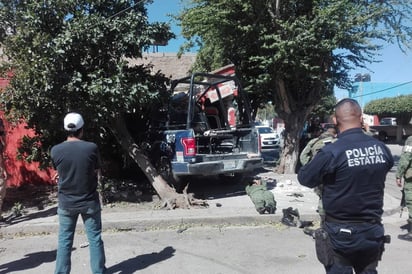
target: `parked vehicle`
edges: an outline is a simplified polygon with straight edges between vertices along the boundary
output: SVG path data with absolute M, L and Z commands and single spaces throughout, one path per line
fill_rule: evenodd
M 259 126 L 255 127 L 257 128 L 259 135 L 260 148 L 263 149 L 268 149 L 279 148 L 280 142 L 280 137 L 274 130 L 274 129 L 268 126 Z
M 246 97 L 238 80 L 235 76 L 226 76 L 217 74 L 195 73 L 190 76 L 173 81 L 171 87 L 171 96 L 169 104 L 164 110 L 152 127 L 151 134 L 151 160 L 167 181 L 172 183 L 178 187 L 187 180 L 196 176 L 217 176 L 223 179 L 239 181 L 245 175 L 262 166 L 263 162 L 259 150 L 259 143 L 258 133 L 251 118 L 251 110 L 249 102 Z
M 281 140 L 280 136 L 272 127 L 266 126 L 256 126 L 259 136 L 259 143 L 260 153 L 263 159 L 264 163 L 272 163 L 276 162 L 279 158 L 280 154 L 280 144 Z
M 385 117 L 380 120 L 380 125 L 370 126 L 369 128 L 376 131 L 378 136 L 379 140 L 383 141 L 387 141 L 387 140 L 396 138 L 398 130 L 399 130 L 402 138 L 406 138 L 411 135 L 412 135 L 412 124 L 410 123 L 407 125 L 401 126 L 403 125 L 397 125 L 397 123 L 396 118 L 392 117 Z
M 380 125 L 395 125 L 395 126 L 397 125 L 396 118 L 392 117 L 384 117 L 386 118 L 382 118 L 380 121 Z

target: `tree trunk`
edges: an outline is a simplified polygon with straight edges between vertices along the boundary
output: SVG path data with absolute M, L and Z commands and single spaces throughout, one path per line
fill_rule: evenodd
M 300 121 L 301 115 L 291 116 L 291 115 L 284 118 L 285 123 L 285 127 L 284 146 L 283 146 L 280 158 L 280 163 L 277 168 L 276 172 L 283 174 L 292 174 L 296 173 L 297 164 L 299 160 L 300 144 L 300 138 L 302 133 L 302 129 L 304 125 L 304 121 Z
M 292 92 L 288 92 L 287 86 L 282 79 L 277 79 L 277 92 L 275 95 L 276 111 L 285 124 L 284 137 L 284 142 L 280 158 L 280 162 L 276 169 L 277 173 L 293 174 L 296 173 L 296 168 L 299 160 L 300 146 L 300 142 L 303 127 L 310 112 L 315 104 L 303 107 L 299 105 L 295 98 L 291 96 Z
M 129 132 L 124 121 L 123 117 L 119 116 L 113 120 L 111 130 L 120 145 L 137 164 L 144 173 L 163 202 L 169 209 L 180 208 L 189 208 L 196 205 L 207 206 L 206 201 L 194 199 L 192 194 L 187 194 L 187 187 L 182 194 L 177 193 L 175 189 L 171 187 L 157 171 L 150 161 L 134 141 Z

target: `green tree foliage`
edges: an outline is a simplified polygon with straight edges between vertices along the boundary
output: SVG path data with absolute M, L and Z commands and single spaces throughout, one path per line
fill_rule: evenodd
M 331 116 L 334 112 L 334 106 L 336 105 L 337 101 L 335 96 L 333 95 L 329 95 L 321 98 L 320 102 L 315 106 L 313 110 L 309 115 L 309 119 L 319 117 L 322 122 L 330 122 L 329 120 Z
M 276 112 L 285 122 L 285 140 L 278 172 L 293 172 L 298 158 L 299 138 L 301 130 L 310 113 L 323 97 L 333 94 L 333 85 L 347 89 L 351 84 L 349 74 L 351 69 L 366 67 L 369 62 L 373 62 L 383 43 L 397 43 L 401 46 L 408 46 L 411 40 L 411 23 L 412 4 L 409 0 L 367 1 L 341 0 L 279 0 L 275 1 L 249 0 L 186 0 L 186 8 L 176 17 L 180 20 L 184 36 L 189 40 L 188 47 L 197 43 L 200 49 L 196 66 L 208 71 L 230 62 L 236 66 L 236 72 L 249 92 L 252 102 L 255 106 L 270 101 L 274 102 Z
M 7 63 L 3 63 L 3 71 L 12 69 L 13 75 L 10 86 L 1 95 L 1 100 L 10 117 L 23 118 L 39 134 L 34 141 L 26 138 L 21 149 L 22 154 L 30 155 L 32 144 L 40 142 L 46 150 L 41 153 L 36 149 L 36 156 L 31 155 L 29 159 L 47 161 L 47 150 L 54 144 L 63 140 L 62 121 L 65 114 L 70 111 L 79 111 L 86 118 L 86 137 L 99 143 L 104 151 L 113 154 L 116 148 L 113 137 L 109 130 L 114 120 L 126 113 L 134 113 L 144 121 L 148 117 L 146 105 L 151 105 L 161 92 L 166 90 L 167 79 L 160 73 L 151 73 L 151 67 L 142 65 L 130 66 L 126 59 L 141 57 L 142 52 L 157 41 L 167 41 L 174 36 L 170 31 L 170 27 L 163 23 L 148 23 L 147 12 L 144 6 L 145 1 L 119 0 L 0 0 L 0 41 L 8 58 Z M 143 123 L 140 132 L 144 133 Z
M 270 123 L 271 119 L 272 119 L 276 117 L 276 114 L 274 110 L 274 107 L 270 102 L 266 104 L 259 107 L 259 108 L 257 111 L 255 116 L 253 112 L 252 118 L 258 119 L 263 121 L 268 120 Z
M 372 115 L 377 115 L 382 118 L 383 117 L 396 117 L 399 124 L 402 125 L 408 125 L 412 117 L 412 95 L 406 95 L 404 96 L 400 96 L 389 98 L 385 98 L 371 101 L 366 104 L 364 108 L 364 113 Z

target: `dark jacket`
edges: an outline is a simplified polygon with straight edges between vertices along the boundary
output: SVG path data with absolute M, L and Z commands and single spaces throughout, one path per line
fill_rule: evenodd
M 332 218 L 344 221 L 352 220 L 361 221 L 380 220 L 383 212 L 383 207 L 384 185 L 387 172 L 392 168 L 394 161 L 391 152 L 385 144 L 363 133 L 362 128 L 353 128 L 345 131 L 338 135 L 337 141 L 322 148 L 312 161 L 300 169 L 298 176 L 299 182 L 303 185 L 312 188 L 322 184 L 324 185 L 322 197 L 323 197 L 323 205 L 326 215 Z

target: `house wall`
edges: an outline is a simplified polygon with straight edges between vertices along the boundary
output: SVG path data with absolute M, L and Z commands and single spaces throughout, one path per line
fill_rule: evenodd
M 6 146 L 3 155 L 5 161 L 5 165 L 8 176 L 7 181 L 7 185 L 17 187 L 26 184 L 54 184 L 51 179 L 53 173 L 53 169 L 41 170 L 37 162 L 29 163 L 23 160 L 19 160 L 17 157 L 18 151 L 22 138 L 26 135 L 32 137 L 35 135 L 34 131 L 26 128 L 27 124 L 23 121 L 15 125 L 8 122 L 4 116 L 4 112 L 0 111 L 0 117 L 3 121 L 5 129 L 6 139 Z
M 4 111 L 0 111 L 0 117 L 3 121 L 5 130 L 6 142 L 6 146 L 3 152 L 3 157 L 5 162 L 5 166 L 8 177 L 6 182 L 7 186 L 20 186 L 24 184 L 52 184 L 51 177 L 52 171 L 51 169 L 45 170 L 40 170 L 38 163 L 29 163 L 25 161 L 17 159 L 18 149 L 20 145 L 22 138 L 26 135 L 31 137 L 35 134 L 33 130 L 27 129 L 27 125 L 23 120 L 16 124 L 11 124 L 5 117 Z M 0 90 L 4 89 L 9 84 L 9 78 L 0 78 Z
M 174 79 L 178 79 L 189 75 L 191 66 L 194 64 L 196 57 L 196 53 L 188 53 L 183 55 L 179 58 L 176 53 L 143 53 L 142 59 L 129 59 L 129 63 L 132 65 L 137 64 L 150 64 L 154 65 L 153 70 L 155 72 L 159 70 L 167 77 Z

